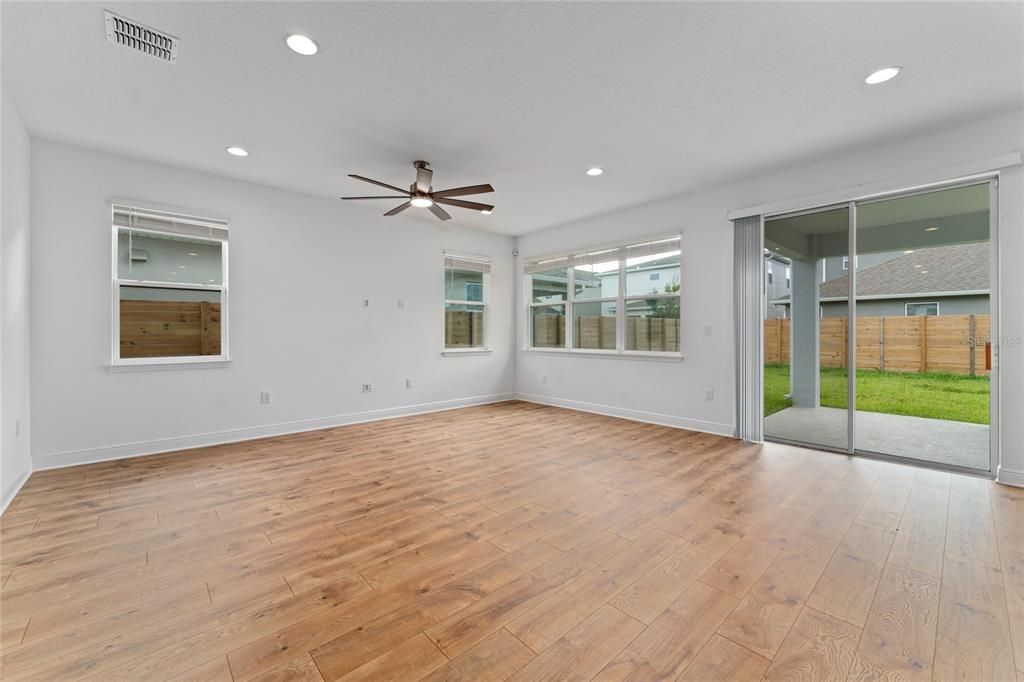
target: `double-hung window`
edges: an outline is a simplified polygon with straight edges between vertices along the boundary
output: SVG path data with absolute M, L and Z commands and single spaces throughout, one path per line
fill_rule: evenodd
M 661 353 L 678 354 L 680 350 L 680 238 L 676 236 L 652 241 L 527 262 L 524 270 L 529 294 L 528 314 L 529 336 L 528 347 L 536 349 L 563 349 L 579 352 L 640 354 Z
M 194 216 L 116 203 L 112 206 L 113 306 L 112 363 L 116 365 L 221 361 L 228 360 L 227 336 L 228 224 L 226 220 Z
M 446 351 L 481 350 L 487 347 L 486 329 L 488 290 L 491 266 L 488 258 L 445 253 L 444 258 L 444 290 L 445 336 L 444 347 Z

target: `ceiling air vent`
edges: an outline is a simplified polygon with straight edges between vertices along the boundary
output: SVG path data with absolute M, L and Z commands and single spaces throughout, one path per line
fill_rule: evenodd
M 178 39 L 172 35 L 156 30 L 134 21 L 105 10 L 106 37 L 109 42 L 129 48 L 166 62 L 176 63 L 178 48 Z

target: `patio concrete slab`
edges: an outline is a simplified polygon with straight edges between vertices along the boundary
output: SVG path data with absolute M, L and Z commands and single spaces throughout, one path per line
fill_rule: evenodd
M 856 445 L 859 450 L 982 470 L 989 470 L 989 426 L 955 421 L 858 411 L 856 421 Z M 847 411 L 828 407 L 807 408 L 789 407 L 765 418 L 764 427 L 766 437 L 845 448 L 847 439 Z

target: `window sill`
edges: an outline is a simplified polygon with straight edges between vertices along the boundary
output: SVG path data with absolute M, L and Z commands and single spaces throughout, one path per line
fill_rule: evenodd
M 578 349 L 550 348 L 526 348 L 522 351 L 528 353 L 559 355 L 612 359 L 635 360 L 676 363 L 683 362 L 684 356 L 680 353 L 640 351 L 625 351 Z
M 452 357 L 472 355 L 487 355 L 492 354 L 493 349 L 487 348 L 449 348 L 442 351 L 442 355 L 446 357 Z
M 143 358 L 123 360 L 116 360 L 107 365 L 108 372 L 117 372 L 173 370 L 198 369 L 210 369 L 226 367 L 231 364 L 231 359 L 225 356 L 204 357 L 200 356 L 187 356 L 185 357 L 163 358 Z

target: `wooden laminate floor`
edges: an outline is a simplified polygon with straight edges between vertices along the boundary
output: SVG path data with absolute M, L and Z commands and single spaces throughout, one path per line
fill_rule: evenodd
M 729 439 L 524 403 L 512 402 L 191 451 L 35 473 L 1 519 L 0 666 L 5 679 L 187 680 L 759 680 L 1024 680 L 1024 491 L 972 478 L 781 446 L 754 446 Z

